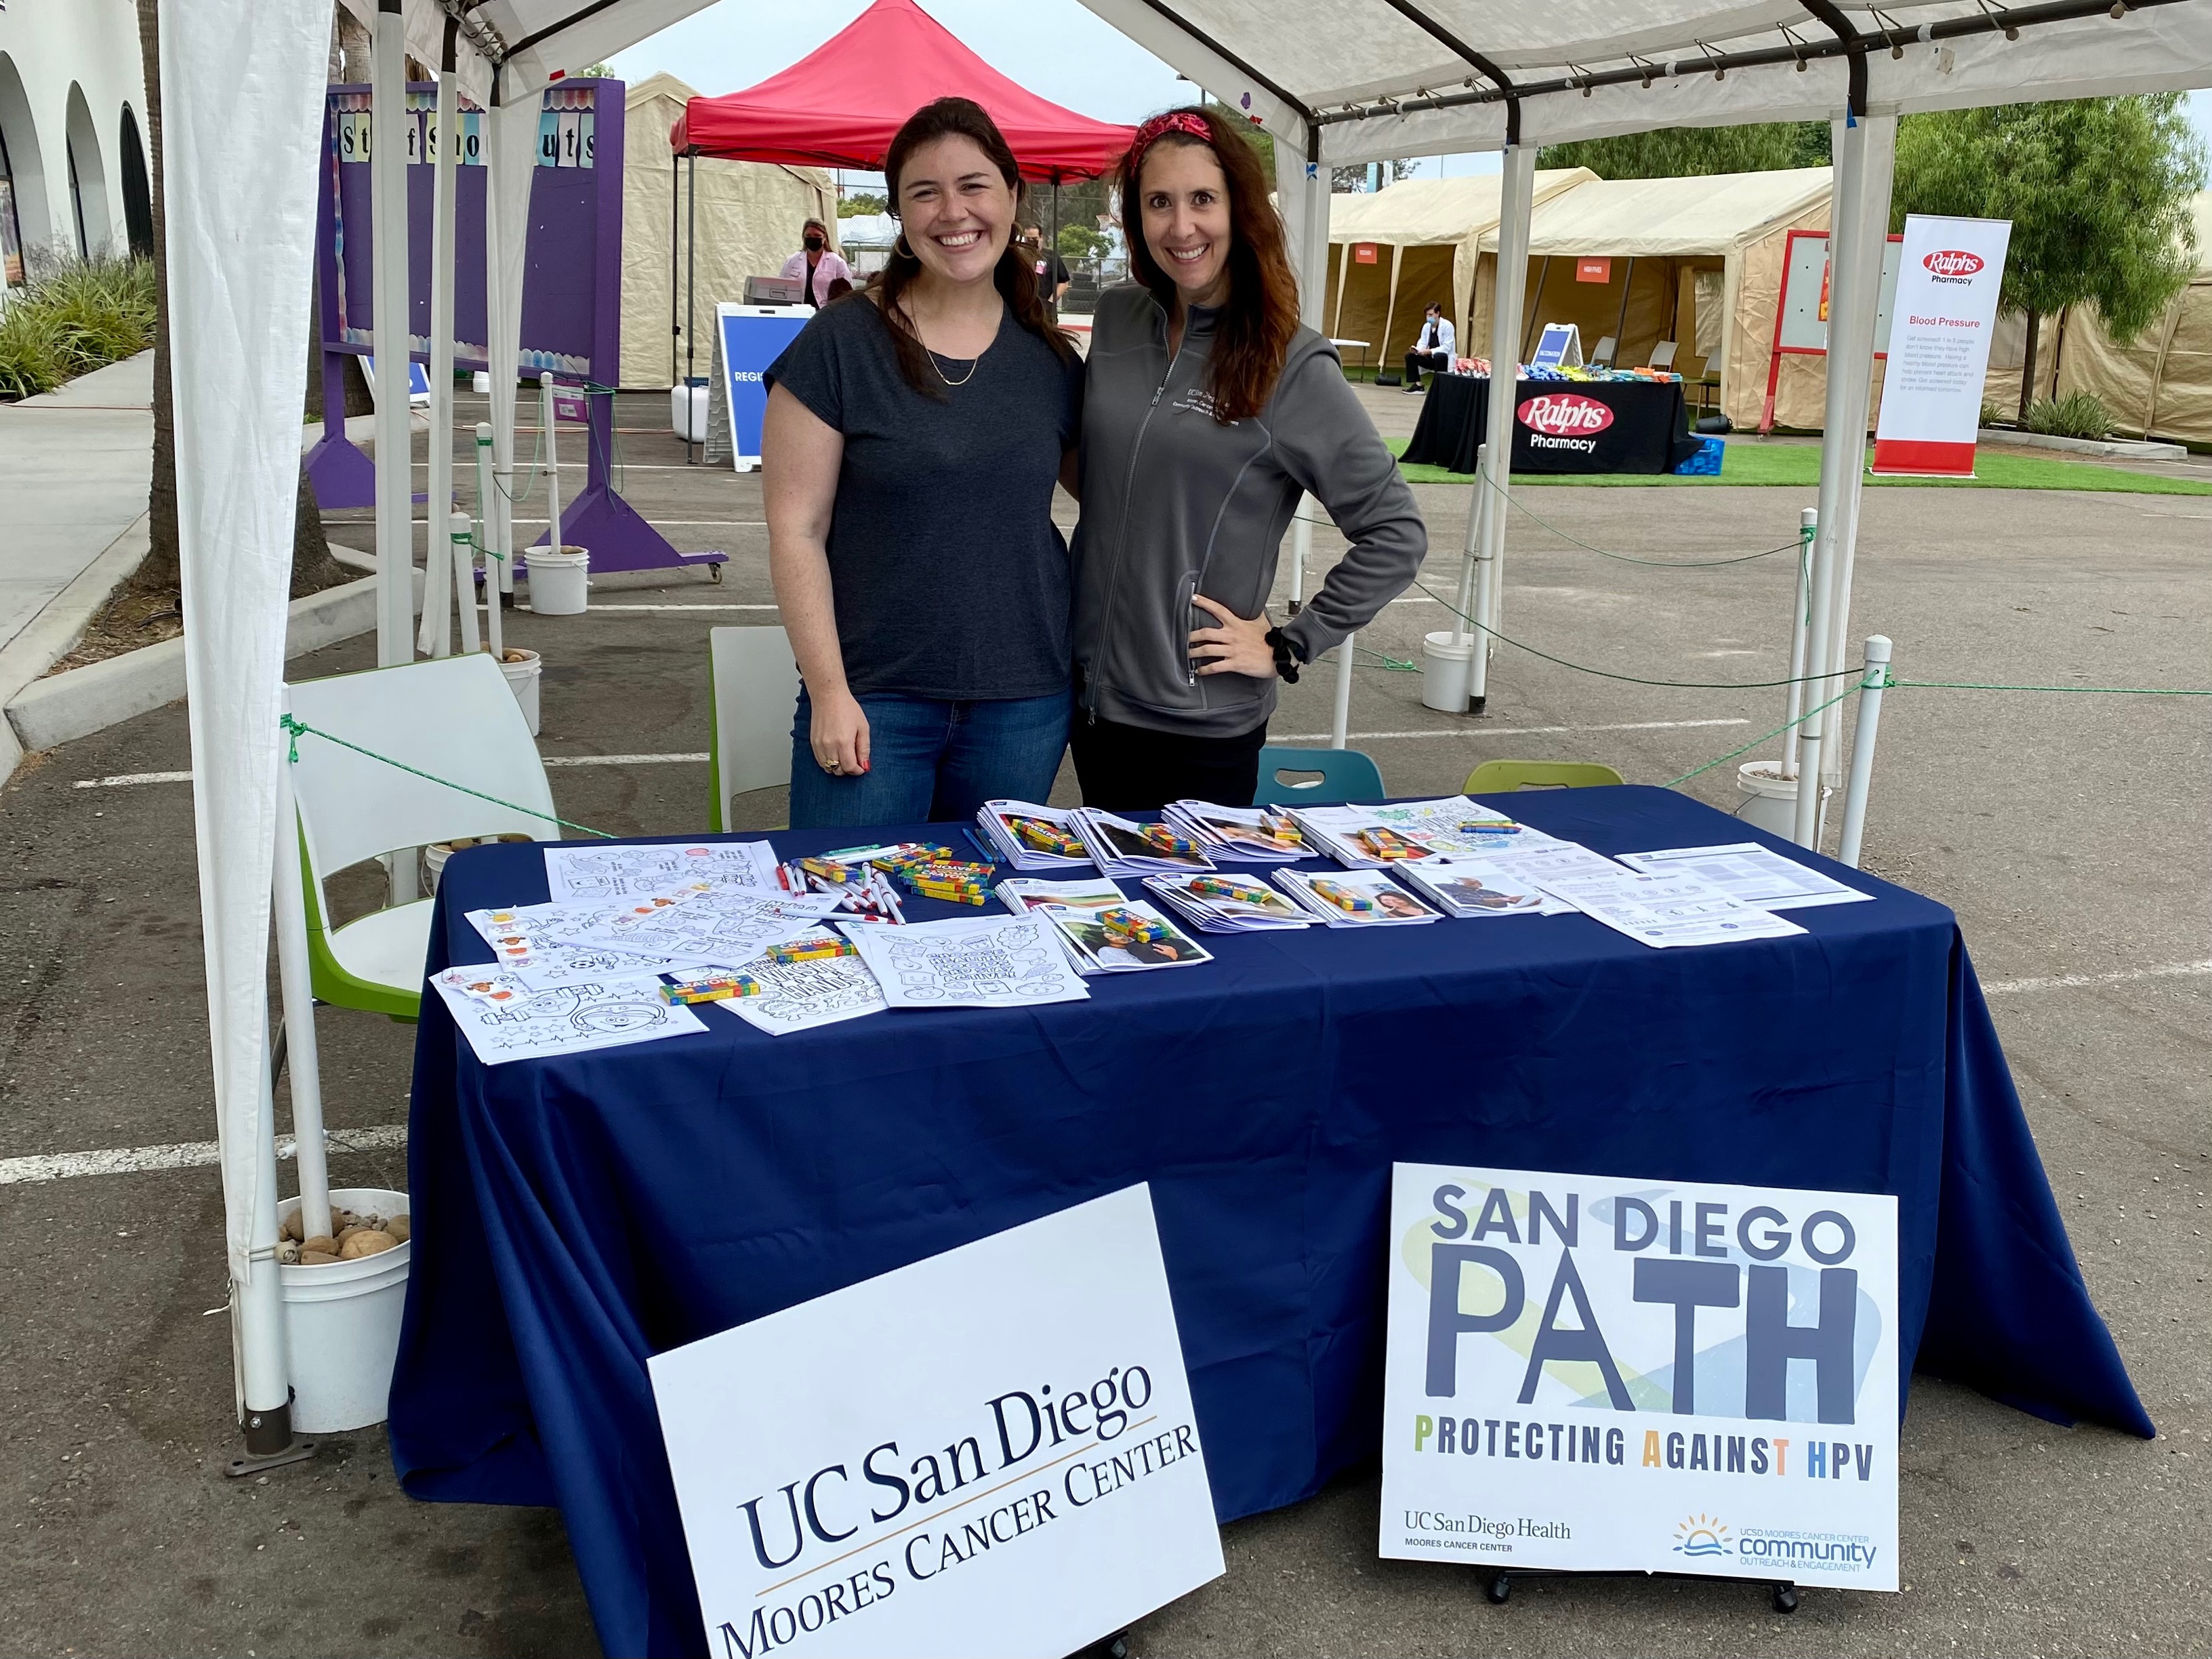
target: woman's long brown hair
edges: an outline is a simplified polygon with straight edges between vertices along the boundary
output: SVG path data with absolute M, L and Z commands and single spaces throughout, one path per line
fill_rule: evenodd
M 1221 167 L 1229 188 L 1232 243 L 1229 252 L 1230 292 L 1215 331 L 1206 386 L 1217 420 L 1224 422 L 1252 417 L 1266 406 L 1285 366 L 1290 343 L 1299 325 L 1298 292 L 1280 219 L 1267 198 L 1267 185 L 1254 146 L 1217 112 L 1194 106 L 1182 112 L 1200 118 L 1212 136 L 1208 147 Z M 1152 257 L 1143 232 L 1140 174 L 1145 158 L 1170 145 L 1201 146 L 1196 136 L 1171 128 L 1144 149 L 1133 172 L 1126 160 L 1121 171 L 1122 218 L 1132 274 L 1171 310 L 1176 295 L 1172 280 Z
M 1021 326 L 1046 342 L 1064 362 L 1075 356 L 1071 338 L 1048 322 L 1036 285 L 1032 263 L 1019 251 L 1011 227 L 1019 222 L 1024 190 L 1016 158 L 992 118 L 977 103 L 965 98 L 944 97 L 921 107 L 900 127 L 886 153 L 884 167 L 891 213 L 897 215 L 902 173 L 916 149 L 953 135 L 967 137 L 981 149 L 1016 194 L 1007 247 L 994 270 L 994 283 Z M 944 402 L 948 395 L 943 379 L 900 302 L 905 289 L 921 274 L 921 261 L 904 247 L 903 232 L 882 274 L 866 292 L 876 301 L 891 336 L 902 375 L 916 392 Z

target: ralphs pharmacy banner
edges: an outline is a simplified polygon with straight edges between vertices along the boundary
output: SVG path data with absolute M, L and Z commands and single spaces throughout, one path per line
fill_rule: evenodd
M 1877 474 L 1972 477 L 1984 381 L 2011 228 L 2008 221 L 1908 216 L 1900 249 L 1872 470 Z
M 1394 1176 L 1381 1554 L 1503 1569 L 1648 1570 L 1873 1589 L 1896 1589 L 1898 1391 L 1895 1199 L 1884 1196 L 1399 1164 Z
M 648 1364 L 709 1642 L 716 1659 L 783 1656 L 1024 1656 L 1073 1652 L 1223 1573 L 1224 1561 L 1149 1196 L 1139 1184 L 654 1357 Z

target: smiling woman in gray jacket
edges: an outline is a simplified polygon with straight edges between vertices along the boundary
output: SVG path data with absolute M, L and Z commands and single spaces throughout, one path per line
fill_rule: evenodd
M 1194 107 L 1158 115 L 1140 127 L 1122 169 L 1122 203 L 1133 284 L 1109 290 L 1096 307 L 1085 404 L 1073 641 L 1080 690 L 1071 745 L 1086 803 L 1112 809 L 1146 809 L 1181 798 L 1249 805 L 1279 683 L 1370 620 L 1412 581 L 1426 551 L 1426 532 L 1409 488 L 1343 376 L 1334 348 L 1297 320 L 1297 295 L 1280 227 L 1252 146 L 1226 122 Z M 1278 629 L 1266 614 L 1283 536 L 1304 491 L 1316 496 L 1352 545 L 1304 609 Z

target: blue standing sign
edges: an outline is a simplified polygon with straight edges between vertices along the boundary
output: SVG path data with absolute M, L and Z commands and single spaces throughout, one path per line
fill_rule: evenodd
M 739 472 L 758 468 L 767 392 L 763 374 L 814 314 L 811 308 L 721 303 L 717 306 L 717 326 L 722 360 L 722 380 L 730 424 L 733 464 Z
M 1580 366 L 1583 359 L 1577 325 L 1571 324 L 1547 324 L 1543 328 L 1537 349 L 1531 362 L 1531 366 L 1555 368 Z

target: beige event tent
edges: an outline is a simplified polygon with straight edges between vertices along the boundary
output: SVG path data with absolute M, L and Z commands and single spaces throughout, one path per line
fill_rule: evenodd
M 1500 211 L 1500 177 L 1495 174 L 1403 181 L 1376 193 L 1334 193 L 1329 198 L 1330 264 L 1323 317 L 1330 337 L 1368 341 L 1367 362 L 1393 367 L 1411 346 L 1428 302 L 1442 300 L 1454 319 L 1462 355 L 1480 356 L 1485 347 L 1471 344 L 1467 328 L 1478 237 L 1495 230 Z M 1534 200 L 1538 204 L 1597 175 L 1580 167 L 1535 173 Z
M 1785 242 L 1790 229 L 1827 229 L 1832 188 L 1830 168 L 1820 167 L 1667 179 L 1594 180 L 1537 205 L 1532 219 L 1522 356 L 1525 362 L 1543 323 L 1575 323 L 1587 354 L 1604 336 L 1619 336 L 1616 364 L 1643 365 L 1662 339 L 1678 343 L 1675 368 L 1692 383 L 1708 378 L 1717 382 L 1719 406 L 1741 428 L 1758 424 L 1770 362 Z M 1821 425 L 1825 381 L 1820 357 L 1786 356 L 1778 388 L 1778 423 L 1808 428 Z M 1495 284 L 1496 231 L 1484 235 L 1474 310 L 1477 338 L 1487 338 Z M 1583 260 L 1610 260 L 1602 281 L 1577 280 Z
M 626 98 L 621 384 L 625 389 L 672 386 L 671 312 L 689 250 L 690 225 L 671 222 L 674 170 L 667 135 L 696 90 L 671 75 L 658 73 L 628 88 Z M 836 237 L 836 189 L 831 175 L 819 168 L 700 158 L 696 163 L 696 287 L 700 343 L 697 373 L 711 373 L 714 306 L 743 300 L 746 276 L 779 273 L 786 258 L 800 249 L 802 223 L 810 217 L 820 218 Z M 690 180 L 675 209 L 688 219 Z M 683 374 L 679 339 L 674 374 Z
M 2038 395 L 2048 395 L 2054 363 L 2058 395 L 2093 392 L 2106 405 L 2118 432 L 2212 446 L 2212 191 L 2197 194 L 2193 208 L 2198 265 L 2191 283 L 2136 341 L 2124 347 L 2113 343 L 2092 307 L 2070 307 L 2056 331 L 2046 319 L 2039 355 Z M 1987 398 L 2008 413 L 2016 407 L 2022 354 L 2019 319 L 2008 317 L 2013 337 L 2009 372 L 2000 373 L 1993 362 Z

